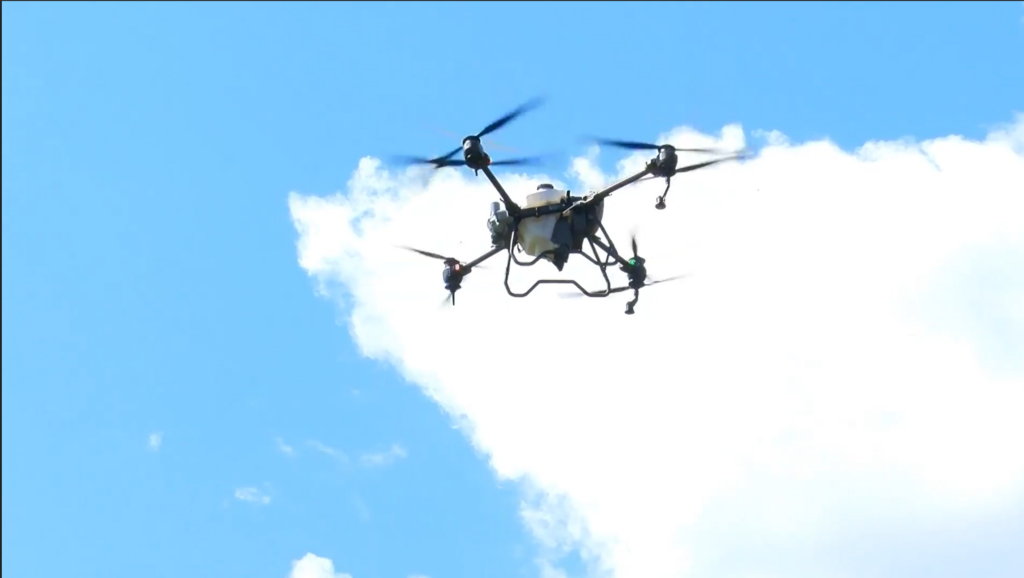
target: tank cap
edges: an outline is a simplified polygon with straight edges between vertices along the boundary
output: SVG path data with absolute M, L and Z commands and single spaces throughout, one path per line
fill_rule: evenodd
M 551 190 L 554 188 L 552 184 L 544 183 L 537 185 L 537 191 L 544 190 Z

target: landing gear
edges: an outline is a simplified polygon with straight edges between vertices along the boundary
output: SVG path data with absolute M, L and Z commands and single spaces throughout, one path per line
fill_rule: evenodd
M 634 295 L 633 299 L 626 304 L 625 315 L 632 315 L 635 313 L 634 308 L 639 299 L 639 291 L 645 284 L 647 276 L 645 265 L 645 259 L 639 256 L 635 256 L 629 260 L 629 267 L 623 266 L 621 269 L 627 274 L 629 288 L 633 289 Z
M 635 312 L 634 307 L 638 301 L 639 297 L 639 291 L 634 289 L 634 297 L 631 301 L 627 302 L 625 313 L 627 315 L 633 315 Z
M 658 210 L 664 210 L 666 206 L 665 200 L 667 199 L 667 195 L 671 186 L 671 176 L 666 177 L 666 187 L 662 195 L 658 196 L 656 199 L 656 203 L 655 208 Z

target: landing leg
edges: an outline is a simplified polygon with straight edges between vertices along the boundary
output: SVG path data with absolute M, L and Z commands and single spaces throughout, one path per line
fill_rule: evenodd
M 634 306 L 638 303 L 639 297 L 639 290 L 634 288 L 634 298 L 627 303 L 625 314 L 630 315 L 634 315 Z
M 662 195 L 656 198 L 656 203 L 655 208 L 658 210 L 664 210 L 666 207 L 665 201 L 668 193 L 671 186 L 671 179 L 667 177 L 666 182 L 666 188 Z

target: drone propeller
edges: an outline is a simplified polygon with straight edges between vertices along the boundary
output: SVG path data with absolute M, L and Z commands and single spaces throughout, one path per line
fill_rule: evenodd
M 397 156 L 392 158 L 397 164 L 412 165 L 426 164 L 433 165 L 438 169 L 448 166 L 457 166 L 465 161 L 457 160 L 451 160 L 450 158 L 463 149 L 461 146 L 444 155 L 430 159 L 424 157 L 408 156 Z
M 677 168 L 670 176 L 684 173 L 707 167 L 719 163 L 727 161 L 743 159 L 747 156 L 747 151 L 741 151 L 728 156 L 693 164 Z M 642 182 L 657 178 L 666 178 L 662 175 L 650 175 L 636 181 Z
M 431 159 L 427 159 L 420 157 L 398 157 L 396 160 L 405 164 L 431 164 L 439 169 L 445 167 L 465 166 L 467 164 L 465 160 L 457 159 L 450 160 L 439 158 Z M 510 159 L 490 162 L 488 166 L 535 166 L 543 163 L 542 157 L 522 157 L 524 158 Z
M 535 97 L 491 123 L 474 136 L 478 139 L 496 131 L 525 113 L 537 108 L 543 103 L 543 99 L 539 97 Z
M 438 306 L 443 309 L 448 309 L 455 306 L 455 292 L 451 291 L 443 299 Z
M 446 257 L 435 253 L 407 246 L 399 246 L 399 248 L 413 252 L 431 258 L 443 261 L 454 261 L 458 262 L 458 260 L 450 257 Z
M 530 100 L 489 124 L 473 137 L 479 139 L 498 130 L 525 113 L 539 107 L 544 101 L 538 97 Z M 465 166 L 466 162 L 462 160 L 452 160 L 452 156 L 463 150 L 461 145 L 446 154 L 432 159 L 420 157 L 398 157 L 398 161 L 407 164 L 427 164 L 434 165 L 436 169 L 451 166 Z M 528 165 L 540 163 L 538 158 L 522 158 L 491 162 L 490 165 Z
M 675 174 L 679 174 L 692 171 L 726 161 L 737 160 L 744 158 L 748 155 L 744 150 L 726 157 L 711 160 L 681 167 L 675 170 Z
M 458 259 L 419 249 L 412 247 L 399 245 L 398 248 L 404 249 L 432 259 L 443 261 L 445 265 L 444 277 L 445 287 L 449 291 L 449 295 L 439 304 L 440 307 L 451 306 L 455 306 L 455 293 L 460 289 L 462 278 L 476 268 L 486 269 L 486 266 L 479 264 L 468 266 Z
M 735 160 L 741 157 L 739 156 L 732 156 L 734 157 L 722 158 L 686 166 L 675 169 L 675 174 L 679 174 L 692 171 L 719 163 L 728 160 Z
M 687 277 L 687 275 L 678 275 L 662 279 L 647 281 L 646 280 L 643 287 L 647 287 L 658 284 L 667 282 L 681 279 Z
M 638 248 L 637 235 L 635 231 L 631 235 L 631 239 L 632 258 L 628 260 L 630 267 L 625 270 L 632 276 L 635 271 L 643 274 L 642 284 L 635 285 L 631 282 L 631 287 L 625 287 L 620 290 L 626 290 L 630 288 L 637 289 L 653 285 L 683 278 L 685 275 L 676 276 L 658 280 L 650 280 L 646 273 L 645 260 L 638 255 Z
M 662 283 L 682 279 L 689 276 L 687 275 L 677 275 L 671 277 L 655 280 L 647 280 L 640 288 L 648 287 Z M 586 296 L 582 293 L 578 292 L 571 293 L 563 292 L 558 295 L 563 298 L 580 298 Z M 615 287 L 605 293 L 607 294 L 613 294 L 631 290 L 634 288 L 627 286 L 620 287 Z M 599 291 L 596 293 L 599 294 L 603 292 Z
M 625 141 L 592 137 L 591 140 L 604 145 L 630 150 L 659 150 L 663 148 L 668 148 L 674 151 L 683 152 L 722 153 L 720 149 L 702 148 L 691 148 L 677 147 L 667 143 L 662 145 L 632 141 Z
M 632 257 L 629 261 L 629 266 L 632 267 L 638 266 L 643 267 L 645 260 L 639 257 L 638 250 L 637 234 L 634 230 L 630 235 L 630 242 L 632 253 Z
M 435 253 L 407 246 L 397 246 L 399 248 L 419 254 L 426 257 L 442 261 L 447 264 L 458 265 L 465 267 L 465 263 L 453 257 L 448 257 Z M 473 270 L 480 269 L 487 269 L 486 264 L 477 264 L 472 267 Z
M 514 148 L 501 144 L 491 139 L 481 140 L 487 149 L 498 150 L 513 153 L 519 152 Z M 460 138 L 456 134 L 448 130 L 439 128 L 435 130 L 444 136 L 455 139 Z

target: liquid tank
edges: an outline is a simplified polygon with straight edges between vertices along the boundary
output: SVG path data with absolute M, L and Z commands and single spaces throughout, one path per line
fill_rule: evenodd
M 545 251 L 553 250 L 558 246 L 550 241 L 560 214 L 555 214 L 526 218 L 521 221 L 518 228 L 518 242 L 525 253 L 533 257 L 537 257 Z M 532 208 L 560 203 L 565 198 L 567 191 L 555 189 L 549 184 L 542 184 L 538 186 L 537 191 L 527 196 L 524 208 Z

